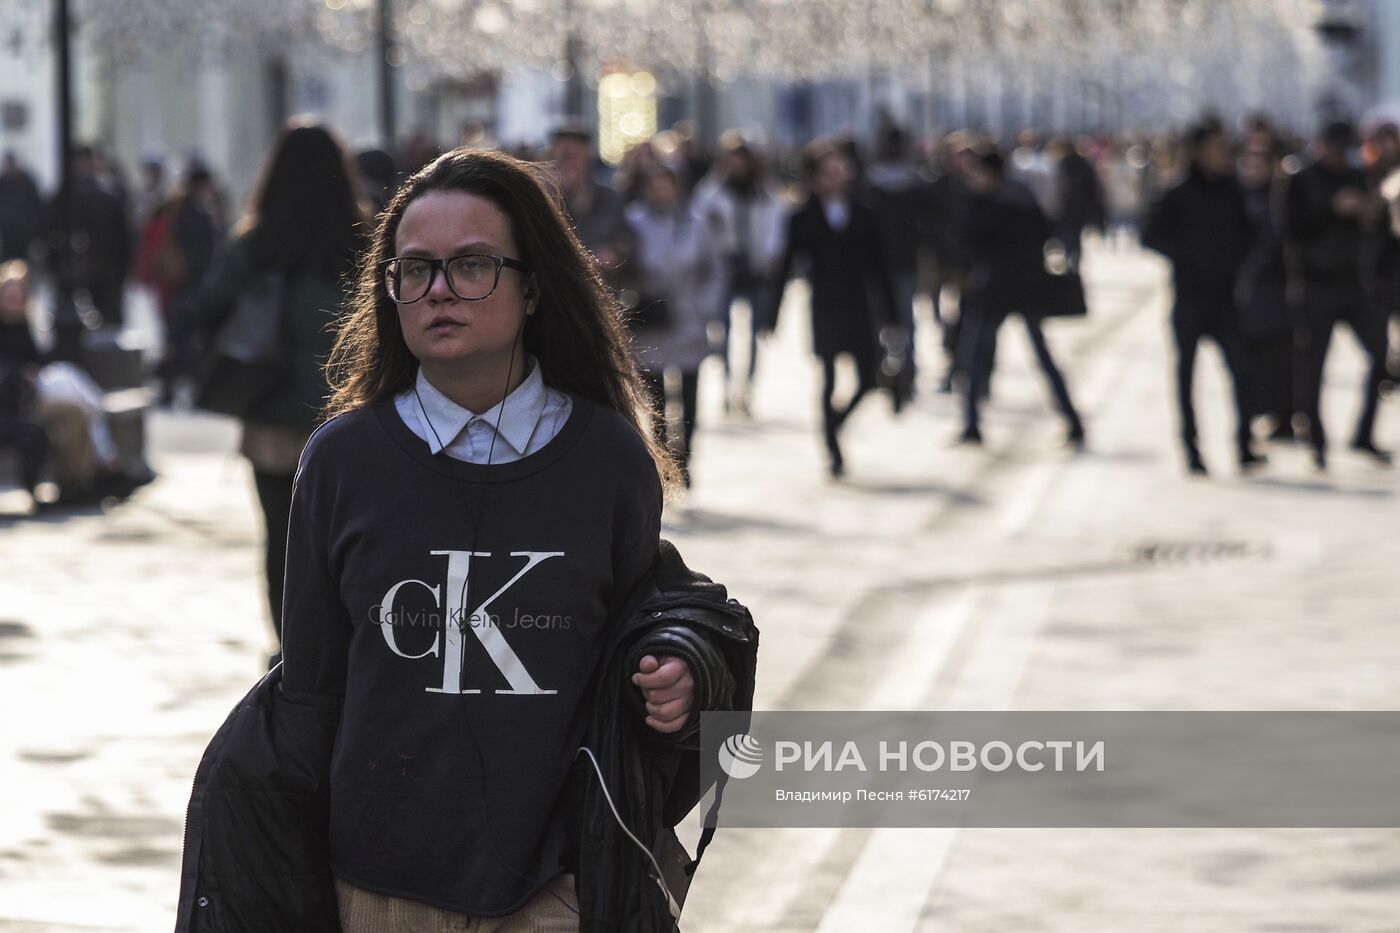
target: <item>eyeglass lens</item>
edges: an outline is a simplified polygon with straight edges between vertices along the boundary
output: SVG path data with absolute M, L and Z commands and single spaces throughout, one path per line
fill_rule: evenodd
M 453 258 L 446 265 L 448 285 L 457 296 L 465 300 L 477 300 L 489 296 L 496 286 L 497 266 L 491 257 L 467 255 Z M 399 302 L 411 302 L 422 298 L 430 290 L 436 269 L 441 264 L 435 260 L 415 258 L 401 258 L 388 264 L 386 270 L 386 282 L 391 298 Z

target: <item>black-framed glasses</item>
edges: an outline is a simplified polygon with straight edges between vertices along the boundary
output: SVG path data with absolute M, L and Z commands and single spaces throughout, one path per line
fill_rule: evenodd
M 450 291 L 460 299 L 471 301 L 482 300 L 490 296 L 498 286 L 502 268 L 510 268 L 528 272 L 528 266 L 520 261 L 503 256 L 486 254 L 465 254 L 441 259 L 418 257 L 395 257 L 382 261 L 385 285 L 390 298 L 399 304 L 416 302 L 428 294 L 438 271 L 443 273 Z

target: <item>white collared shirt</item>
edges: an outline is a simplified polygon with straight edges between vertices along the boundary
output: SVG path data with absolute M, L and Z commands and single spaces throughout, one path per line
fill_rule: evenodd
M 829 225 L 832 230 L 839 232 L 845 229 L 849 221 L 850 207 L 846 200 L 838 198 L 821 201 Z
M 475 414 L 447 397 L 428 380 L 420 367 L 415 379 L 416 392 L 411 388 L 397 394 L 394 400 L 396 411 L 409 429 L 428 445 L 433 454 L 443 451 L 452 458 L 471 463 L 508 463 L 533 453 L 552 440 L 566 422 L 572 409 L 572 400 L 568 395 L 544 385 L 537 358 L 527 356 L 527 377 L 502 401 L 485 413 Z

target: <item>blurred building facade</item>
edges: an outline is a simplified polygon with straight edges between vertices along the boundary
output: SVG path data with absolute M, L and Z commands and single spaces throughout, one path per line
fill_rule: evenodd
M 969 126 L 1008 136 L 1027 126 L 1046 132 L 1106 132 L 1171 129 L 1209 108 L 1230 120 L 1261 109 L 1302 130 L 1310 127 L 1326 103 L 1356 111 L 1386 100 L 1400 101 L 1400 3 L 1393 0 L 1279 0 L 1299 6 L 1298 22 L 1316 22 L 1316 29 L 1292 29 L 1288 54 L 1271 54 L 1272 36 L 1201 35 L 1199 62 L 1188 59 L 1196 37 L 1183 27 L 1180 47 L 1148 63 L 1120 38 L 1106 41 L 1091 70 L 1066 57 L 1019 51 L 1012 67 L 976 56 L 928 53 L 924 69 L 873 65 L 863 76 L 799 81 L 744 77 L 714 82 L 658 73 L 655 106 L 659 126 L 700 116 L 700 133 L 712 139 L 722 128 L 744 127 L 763 142 L 790 146 L 841 129 L 868 140 L 883 114 L 921 134 Z M 237 200 L 248 193 L 279 124 L 291 114 L 311 113 L 337 126 L 354 149 L 382 145 L 375 43 L 335 47 L 318 36 L 289 34 L 275 47 L 254 38 L 209 43 L 206 37 L 175 34 L 154 38 L 140 57 L 110 55 L 102 36 L 79 23 L 75 45 L 77 139 L 101 142 L 129 172 L 151 157 L 177 162 L 194 153 L 208 163 Z M 477 138 L 508 146 L 538 144 L 565 112 L 568 83 L 558 69 L 516 66 L 456 78 L 436 64 L 401 56 L 393 70 L 399 140 L 421 133 L 444 147 Z M 0 6 L 31 9 L 0 57 L 0 148 L 15 150 L 51 189 L 57 165 L 53 57 L 44 34 L 46 1 L 0 0 Z M 597 80 L 584 81 L 583 100 L 596 101 Z M 596 120 L 598 108 L 588 105 L 583 116 Z

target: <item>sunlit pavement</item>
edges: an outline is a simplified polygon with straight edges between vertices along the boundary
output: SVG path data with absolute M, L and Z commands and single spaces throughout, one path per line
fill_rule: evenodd
M 1096 253 L 1090 256 L 1091 319 L 1047 325 L 1089 429 L 1089 451 L 1077 455 L 1057 447 L 1062 431 L 1015 321 L 1004 330 L 982 450 L 950 446 L 959 426 L 957 401 L 934 391 L 941 362 L 927 330 L 920 398 L 898 418 L 882 396 L 860 408 L 845 433 L 847 479 L 826 478 L 800 289 L 762 358 L 751 421 L 722 413 L 716 364 L 704 387 L 692 492 L 669 509 L 667 532 L 694 566 L 722 581 L 751 608 L 763 632 L 757 705 L 766 709 L 1400 709 L 1400 638 L 1394 630 L 1397 474 L 1334 450 L 1330 472 L 1317 475 L 1299 448 L 1269 448 L 1271 464 L 1247 479 L 1233 468 L 1226 387 L 1216 354 L 1204 351 L 1197 388 L 1209 480 L 1187 478 L 1174 439 L 1163 266 L 1139 253 Z M 183 810 L 195 764 L 209 736 L 262 669 L 270 637 L 260 582 L 259 523 L 251 481 L 227 420 L 160 411 L 151 422 L 152 461 L 162 478 L 110 513 L 23 519 L 23 495 L 0 495 L 0 551 L 8 570 L 0 580 L 0 930 L 158 930 L 172 924 Z M 725 830 L 708 851 L 686 907 L 686 930 L 1346 930 L 1395 928 L 1400 830 L 767 830 Z M 1333 435 L 1345 438 L 1358 402 L 1359 360 L 1348 337 L 1335 342 L 1327 396 Z M 1392 402 L 1383 408 L 1379 441 L 1400 445 L 1400 419 Z

